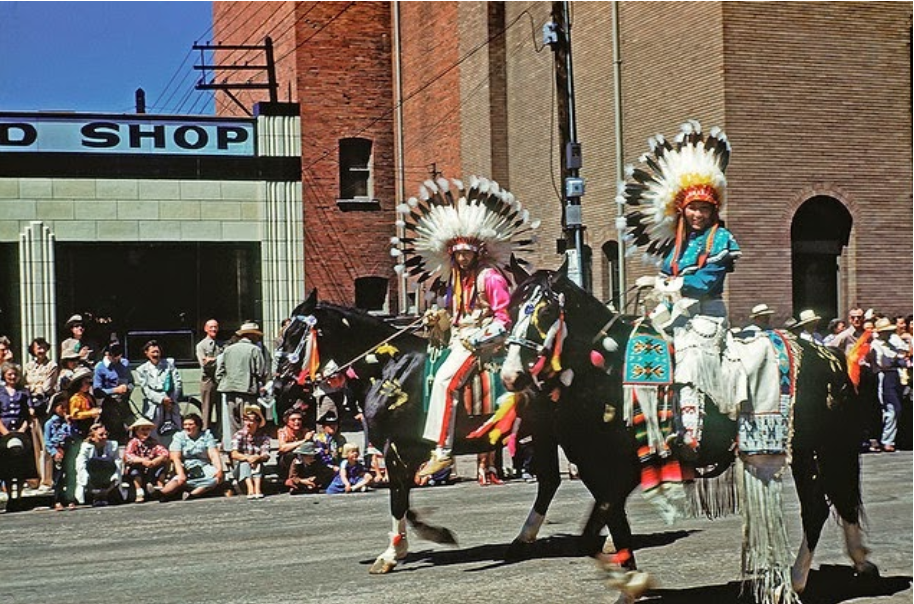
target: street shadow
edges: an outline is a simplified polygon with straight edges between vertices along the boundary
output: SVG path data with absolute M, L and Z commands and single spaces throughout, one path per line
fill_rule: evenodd
M 851 566 L 824 565 L 818 570 L 811 570 L 806 590 L 802 594 L 802 604 L 837 604 L 853 600 L 893 595 L 911 588 L 912 576 L 876 577 L 856 576 Z M 732 581 L 722 585 L 712 585 L 681 589 L 655 589 L 648 592 L 638 602 L 646 604 L 704 604 L 711 601 L 717 604 L 750 604 L 755 601 L 748 585 L 744 591 L 741 581 Z
M 510 543 L 480 545 L 468 548 L 434 549 L 411 551 L 398 567 L 397 573 L 403 570 L 417 570 L 431 566 L 446 566 L 458 564 L 489 563 L 482 566 L 470 569 L 466 572 L 479 572 L 511 565 L 533 559 L 566 558 L 587 557 L 583 541 L 579 535 L 557 534 L 537 541 L 523 548 L 520 552 L 513 550 Z M 669 545 L 698 531 L 681 530 L 633 536 L 636 550 Z M 371 565 L 375 560 L 362 560 L 361 564 Z

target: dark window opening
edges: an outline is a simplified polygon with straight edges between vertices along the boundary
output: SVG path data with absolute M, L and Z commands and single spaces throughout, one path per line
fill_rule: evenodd
M 340 200 L 349 200 L 361 198 L 371 198 L 371 163 L 372 143 L 369 139 L 356 138 L 340 139 L 339 149 L 340 183 Z
M 373 276 L 369 277 L 363 277 L 355 279 L 355 307 L 370 311 L 384 311 L 387 305 L 388 287 L 388 279 L 384 277 Z

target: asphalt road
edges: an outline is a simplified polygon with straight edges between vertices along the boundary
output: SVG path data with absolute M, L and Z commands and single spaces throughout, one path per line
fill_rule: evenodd
M 441 546 L 411 538 L 409 558 L 389 576 L 369 576 L 367 567 L 386 546 L 390 526 L 386 490 L 351 495 L 273 496 L 254 502 L 241 497 L 83 509 L 70 512 L 38 510 L 0 515 L 0 601 L 8 604 L 177 603 L 383 603 L 612 602 L 616 597 L 590 559 L 577 555 L 575 538 L 589 509 L 589 496 L 580 481 L 564 481 L 543 528 L 536 558 L 509 564 L 502 559 L 532 503 L 536 485 L 519 482 L 483 488 L 469 481 L 450 486 L 422 489 L 414 494 L 414 506 L 458 533 L 458 547 Z M 900 453 L 863 456 L 864 497 L 869 521 L 867 541 L 882 578 L 873 581 L 853 578 L 836 523 L 827 524 L 803 603 L 912 603 L 912 453 Z M 666 527 L 636 492 L 629 500 L 629 513 L 637 539 L 639 566 L 654 573 L 659 587 L 644 598 L 645 602 L 674 604 L 749 602 L 739 597 L 740 523 L 738 516 L 716 521 L 692 520 Z M 799 543 L 799 514 L 791 482 L 787 494 L 790 537 Z M 472 466 L 463 463 L 457 470 L 467 474 Z

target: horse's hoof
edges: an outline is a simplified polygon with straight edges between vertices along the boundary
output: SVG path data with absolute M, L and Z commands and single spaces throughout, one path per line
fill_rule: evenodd
M 854 571 L 856 577 L 859 577 L 873 579 L 879 578 L 880 574 L 877 566 L 868 560 L 856 565 Z
M 380 557 L 375 560 L 368 572 L 373 575 L 384 574 L 388 574 L 397 566 L 397 562 L 394 560 L 388 560 Z
M 531 559 L 533 556 L 535 542 L 525 542 L 518 539 L 514 539 L 507 551 L 505 555 L 505 561 L 513 562 Z
M 628 571 L 624 571 L 617 567 L 609 572 L 609 578 L 607 581 L 607 586 L 620 591 L 625 595 L 631 598 L 631 601 L 635 601 L 648 591 L 654 588 L 655 584 L 652 576 L 647 572 L 636 570 Z

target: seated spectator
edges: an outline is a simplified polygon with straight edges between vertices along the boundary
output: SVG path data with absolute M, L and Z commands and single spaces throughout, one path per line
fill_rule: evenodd
M 372 485 L 373 476 L 360 459 L 360 451 L 359 446 L 353 443 L 348 443 L 343 446 L 343 459 L 340 464 L 340 468 L 333 480 L 326 490 L 327 494 L 334 494 L 366 491 Z
M 137 381 L 143 393 L 143 415 L 155 423 L 158 440 L 168 448 L 174 434 L 180 431 L 182 420 L 178 403 L 183 393 L 182 379 L 179 372 L 171 361 L 163 358 L 161 347 L 156 340 L 150 340 L 142 347 L 147 361 L 137 368 Z
M 164 499 L 178 492 L 183 492 L 184 499 L 195 498 L 214 490 L 224 482 L 222 463 L 216 442 L 209 430 L 202 430 L 203 421 L 201 416 L 192 413 L 183 418 L 183 431 L 176 433 L 169 448 L 170 455 L 175 474 L 166 484 L 160 493 Z
M 0 479 L 4 484 L 10 499 L 19 497 L 26 481 L 38 478 L 31 432 L 31 413 L 29 392 L 23 387 L 21 368 L 17 364 L 7 361 L 0 364 L 0 372 L 4 383 L 0 390 Z
M 289 476 L 284 483 L 289 489 L 290 495 L 295 495 L 320 492 L 328 487 L 334 478 L 334 472 L 323 463 L 317 456 L 317 450 L 313 442 L 305 440 L 294 452 L 294 457 L 289 468 Z
M 235 463 L 233 470 L 233 476 L 238 483 L 244 482 L 248 499 L 258 499 L 263 498 L 262 485 L 264 463 L 270 459 L 270 438 L 264 429 L 266 422 L 261 409 L 258 405 L 246 405 L 242 411 L 243 428 L 233 435 L 231 452 L 230 457 Z
M 321 461 L 335 472 L 339 471 L 342 455 L 342 450 L 346 442 L 345 437 L 338 433 L 338 417 L 331 411 L 318 418 L 317 422 L 320 429 L 314 437 L 314 441 Z
M 283 416 L 284 426 L 277 431 L 278 445 L 277 457 L 280 480 L 284 481 L 288 476 L 290 466 L 296 456 L 296 450 L 304 443 L 312 440 L 315 431 L 304 426 L 304 413 L 300 408 L 292 407 L 285 412 Z
M 59 511 L 64 509 L 65 504 L 69 509 L 76 509 L 74 494 L 66 489 L 67 481 L 65 460 L 68 449 L 73 445 L 72 430 L 66 418 L 69 402 L 65 393 L 59 393 L 52 398 L 50 416 L 44 427 L 45 454 L 52 460 L 52 485 L 54 496 L 54 509 Z
M 106 506 L 117 501 L 123 494 L 118 492 L 122 474 L 122 461 L 118 453 L 118 442 L 108 439 L 108 431 L 102 423 L 95 423 L 90 428 L 86 440 L 82 442 L 76 460 L 76 499 L 81 504 L 90 503 L 95 507 Z
M 128 438 L 127 429 L 127 423 L 130 416 L 129 401 L 134 388 L 134 380 L 127 362 L 123 357 L 123 346 L 118 342 L 114 341 L 109 343 L 104 350 L 104 358 L 95 365 L 93 383 L 94 394 L 102 408 L 102 415 L 100 420 L 108 428 L 110 437 L 121 442 L 127 442 Z
M 125 472 L 131 481 L 136 492 L 135 499 L 136 503 L 141 503 L 145 501 L 146 494 L 153 495 L 156 491 L 156 487 L 160 490 L 164 487 L 167 469 L 170 463 L 170 458 L 168 449 L 158 442 L 153 435 L 155 425 L 149 420 L 141 416 L 129 428 L 135 436 L 128 442 L 125 452 L 124 459 Z

